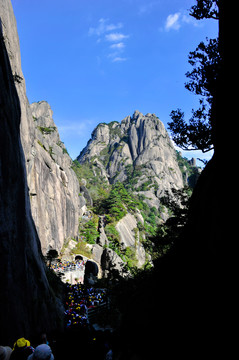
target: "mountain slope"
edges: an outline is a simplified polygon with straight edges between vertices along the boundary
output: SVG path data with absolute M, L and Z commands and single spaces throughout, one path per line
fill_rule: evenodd
M 158 208 L 160 204 L 160 198 L 164 195 L 166 190 L 170 192 L 172 188 L 180 189 L 184 186 L 182 174 L 178 164 L 175 149 L 163 124 L 154 114 L 148 114 L 144 115 L 136 110 L 132 117 L 128 116 L 119 123 L 115 122 L 107 124 L 103 123 L 99 124 L 93 132 L 90 140 L 77 159 L 80 164 L 90 163 L 94 165 L 95 173 L 109 183 L 115 183 L 119 181 L 131 186 L 132 190 L 145 197 L 145 201 L 150 207 L 154 206 Z
M 87 145 L 82 151 L 74 163 L 74 168 L 81 184 L 86 185 L 93 200 L 93 213 L 105 218 L 104 227 L 107 240 L 101 244 L 100 235 L 90 239 L 93 250 L 93 256 L 98 263 L 102 263 L 102 252 L 104 247 L 104 253 L 111 249 L 110 257 L 114 255 L 112 251 L 117 254 L 129 269 L 134 266 L 141 267 L 149 263 L 152 255 L 158 257 L 154 253 L 154 246 L 151 242 L 150 238 L 155 236 L 159 225 L 169 218 L 172 212 L 161 199 L 165 197 L 174 199 L 177 203 L 176 191 L 184 188 L 189 177 L 193 177 L 197 172 L 197 168 L 181 157 L 179 153 L 175 151 L 173 144 L 163 124 L 155 114 L 143 114 L 135 110 L 132 117 L 128 116 L 120 122 L 102 123 L 95 128 Z M 113 261 L 111 266 L 117 268 L 118 264 Z M 170 247 L 165 246 L 165 252 Z M 86 235 L 82 233 L 84 240 Z

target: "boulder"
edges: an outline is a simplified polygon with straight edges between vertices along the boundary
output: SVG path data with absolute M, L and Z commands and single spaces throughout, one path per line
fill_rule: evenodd
M 125 266 L 125 264 L 123 260 L 118 256 L 116 252 L 109 248 L 105 248 L 102 255 L 101 262 L 102 270 L 105 277 L 108 277 L 111 272 L 114 271 L 114 272 L 117 271 L 119 275 L 124 276 L 125 276 L 125 271 L 123 270 Z

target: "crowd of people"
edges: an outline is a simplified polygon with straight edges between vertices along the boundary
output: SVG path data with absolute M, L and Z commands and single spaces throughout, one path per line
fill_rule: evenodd
M 35 348 L 31 346 L 30 341 L 24 338 L 20 338 L 14 343 L 13 348 L 12 348 L 8 346 L 0 346 L 0 359 L 3 360 L 54 360 L 54 356 L 51 348 L 48 344 L 48 342 L 45 334 L 43 334 L 42 339 L 42 344 L 39 345 Z
M 77 270 L 83 270 L 84 265 L 85 267 L 85 262 L 86 261 L 82 260 L 66 261 L 68 260 L 62 261 L 59 260 L 51 264 L 51 269 L 55 271 L 56 272 L 63 272 Z
M 22 337 L 17 340 L 12 347 L 6 346 L 0 346 L 0 360 L 54 360 L 72 358 L 72 354 L 76 354 L 78 350 L 80 355 L 85 356 L 89 359 L 109 360 L 112 359 L 112 342 L 110 332 L 104 331 L 96 331 L 90 323 L 88 317 L 88 313 L 89 309 L 93 309 L 107 301 L 107 293 L 105 289 L 99 289 L 79 284 L 73 285 L 67 284 L 67 289 L 65 305 L 65 331 L 55 340 L 51 339 L 49 343 L 45 333 L 33 343 L 41 345 L 32 345 L 29 340 Z
M 97 306 L 98 306 L 106 301 L 106 289 L 98 289 L 91 287 L 87 287 L 81 284 L 74 285 L 68 285 L 68 293 L 66 303 L 66 308 L 65 312 L 66 320 L 66 328 L 87 326 L 89 322 L 88 317 L 88 310 Z
M 107 303 L 107 294 L 106 289 L 100 289 L 83 285 L 78 280 L 77 284 L 66 284 L 65 307 L 65 329 L 63 335 L 65 341 L 60 340 L 48 342 L 45 334 L 39 339 L 32 344 L 25 337 L 20 338 L 14 343 L 12 347 L 6 346 L 0 346 L 0 360 L 54 360 L 54 355 L 58 359 L 65 359 L 65 352 L 73 351 L 75 344 L 79 343 L 79 338 L 81 343 L 81 353 L 87 354 L 88 359 L 98 357 L 98 359 L 112 359 L 111 355 L 112 351 L 110 346 L 111 340 L 109 340 L 111 336 L 104 331 L 96 331 L 89 320 L 89 314 L 92 309 L 97 309 L 101 305 Z M 57 261 L 51 264 L 51 269 L 58 273 L 78 270 L 84 270 L 85 262 L 79 259 L 74 261 Z M 69 345 L 71 350 L 66 345 L 66 341 Z

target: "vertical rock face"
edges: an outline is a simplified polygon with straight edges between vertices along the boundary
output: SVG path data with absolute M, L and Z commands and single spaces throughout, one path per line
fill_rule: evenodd
M 136 256 L 137 260 L 137 265 L 139 268 L 143 266 L 144 265 L 146 260 L 144 247 L 143 246 L 140 242 L 137 235 L 135 234 L 134 230 L 137 229 L 137 223 L 136 219 L 133 215 L 128 213 L 125 217 L 124 217 L 116 224 L 116 228 L 119 233 L 120 237 L 121 245 L 122 243 L 124 247 L 130 247 L 135 249 Z
M 24 77 L 22 73 L 21 64 L 20 50 L 15 18 L 12 9 L 10 1 L 1 1 L 1 11 L 4 42 L 6 46 L 19 99 L 21 114 L 20 132 L 26 163 L 27 177 L 31 203 L 31 208 L 33 217 L 38 233 L 41 242 L 42 250 L 44 254 L 50 249 L 55 249 L 58 251 L 62 248 L 64 239 L 77 236 L 79 217 L 82 213 L 85 205 L 83 198 L 79 199 L 79 193 L 80 193 L 78 181 L 74 172 L 71 168 L 72 161 L 67 152 L 64 145 L 61 141 L 56 127 L 52 118 L 52 111 L 49 105 L 44 101 L 29 105 L 27 97 Z
M 39 240 L 31 214 L 24 157 L 20 136 L 21 106 L 21 99 L 25 86 L 21 71 L 19 45 L 15 19 L 10 0 L 1 0 L 0 5 L 0 116 L 1 123 L 0 134 L 0 264 L 0 286 L 1 290 L 0 303 L 0 337 L 2 342 L 12 342 L 21 336 L 28 336 L 43 331 L 49 330 L 57 327 L 57 320 L 60 313 L 59 307 L 50 289 L 46 275 Z
M 30 105 L 31 115 L 29 121 L 32 125 L 32 130 L 34 133 L 30 150 L 28 142 L 24 142 L 28 179 L 28 183 L 30 195 L 32 212 L 39 236 L 41 240 L 43 254 L 51 249 L 61 250 L 63 243 L 66 238 L 77 236 L 78 230 L 79 216 L 82 214 L 85 203 L 80 202 L 79 194 L 80 192 L 79 183 L 75 174 L 71 167 L 72 161 L 64 145 L 61 141 L 55 124 L 52 117 L 52 110 L 47 102 L 43 101 L 38 103 L 34 103 Z

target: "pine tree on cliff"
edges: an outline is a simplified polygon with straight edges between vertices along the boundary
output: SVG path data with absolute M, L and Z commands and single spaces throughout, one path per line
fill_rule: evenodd
M 175 142 L 178 146 L 185 150 L 201 150 L 206 153 L 214 148 L 214 142 L 212 125 L 214 114 L 214 101 L 216 93 L 217 83 L 217 79 L 219 71 L 221 58 L 218 39 L 210 39 L 206 38 L 206 43 L 201 42 L 195 51 L 189 53 L 189 63 L 193 68 L 192 72 L 187 71 L 186 76 L 191 80 L 185 84 L 186 89 L 195 94 L 200 96 L 199 107 L 197 110 L 192 109 L 192 116 L 187 122 L 184 117 L 184 113 L 181 109 L 173 110 L 170 115 L 172 120 L 168 124 Z M 189 14 L 198 20 L 206 18 L 219 20 L 218 0 L 198 0 L 197 5 L 193 6 Z

